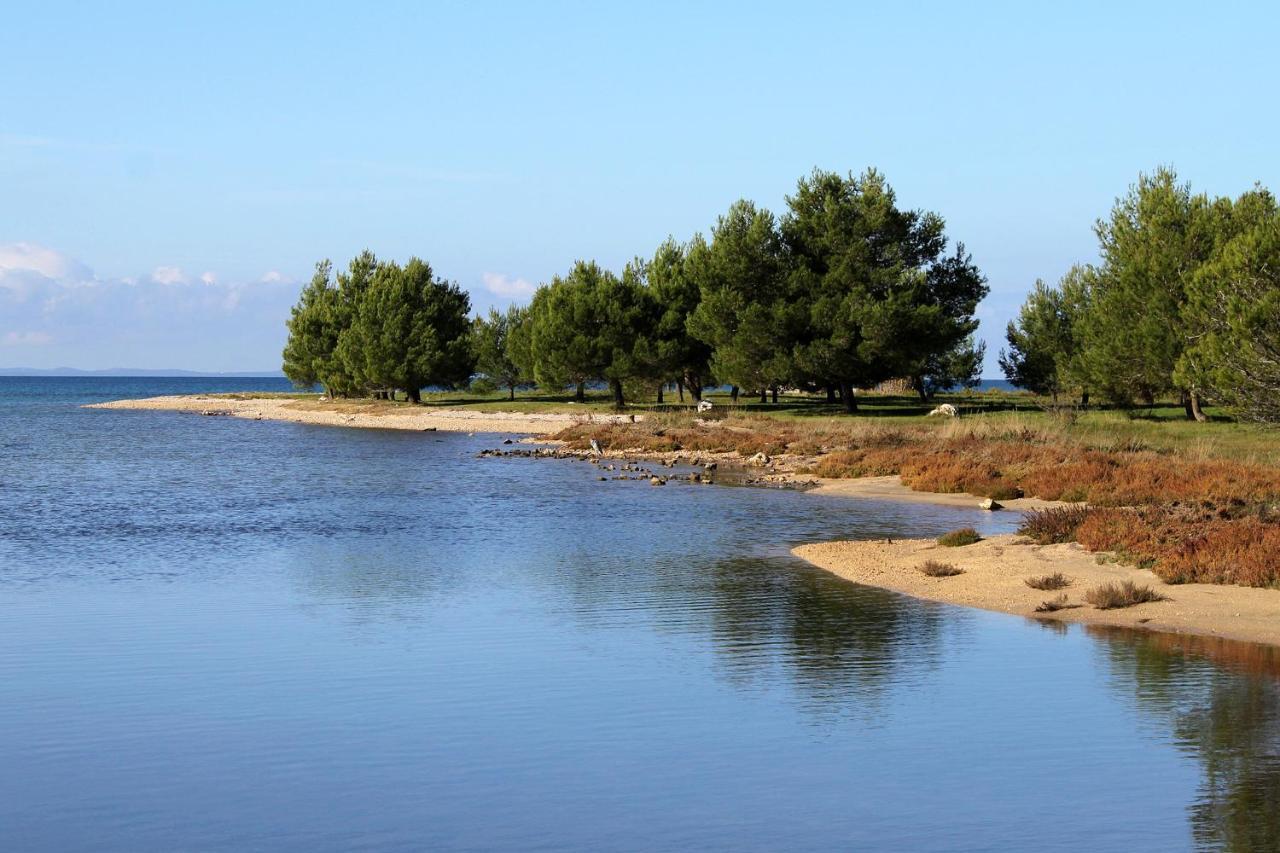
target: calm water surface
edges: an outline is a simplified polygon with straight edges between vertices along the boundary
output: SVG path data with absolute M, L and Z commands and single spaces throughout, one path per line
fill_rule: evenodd
M 80 410 L 81 402 L 166 393 L 282 387 L 276 380 L 0 379 L 0 850 L 410 850 L 569 849 L 870 850 L 1277 850 L 1280 840 L 1280 656 L 1268 648 L 1157 635 L 1056 628 L 1022 619 L 934 605 L 840 582 L 789 557 L 791 545 L 835 537 L 932 535 L 965 524 L 1000 533 L 1010 518 L 954 508 L 850 502 L 771 490 L 596 481 L 592 467 L 570 462 L 473 458 L 501 436 L 361 431 L 161 413 Z

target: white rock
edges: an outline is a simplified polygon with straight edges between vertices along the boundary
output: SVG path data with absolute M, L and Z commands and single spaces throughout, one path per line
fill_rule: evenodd
M 938 415 L 949 417 L 958 417 L 959 413 L 957 409 L 954 405 L 948 403 L 944 403 L 933 409 L 929 414 L 930 417 Z

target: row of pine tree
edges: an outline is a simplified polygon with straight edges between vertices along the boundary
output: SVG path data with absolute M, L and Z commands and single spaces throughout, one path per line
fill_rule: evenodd
M 1012 383 L 1056 399 L 1067 394 L 1087 406 L 1091 393 L 1121 407 L 1178 396 L 1191 419 L 1203 420 L 1206 401 L 1224 405 L 1241 417 L 1264 422 L 1280 422 L 1280 215 L 1274 195 L 1258 185 L 1234 199 L 1196 193 L 1169 168 L 1141 177 L 1096 226 L 1100 263 L 1073 267 L 1055 287 L 1038 281 L 1007 332 L 1008 348 L 999 355 L 1003 371 Z
M 403 266 L 363 253 L 336 275 L 328 261 L 321 262 L 291 314 L 283 370 L 298 386 L 322 385 L 329 394 L 345 397 L 398 388 L 417 401 L 424 386 L 459 387 L 474 383 L 510 389 L 533 384 L 549 389 L 573 388 L 580 399 L 588 382 L 607 382 L 619 407 L 630 397 L 658 395 L 673 382 L 699 400 L 704 387 L 720 384 L 764 397 L 785 388 L 822 392 L 854 411 L 857 389 L 904 377 L 924 399 L 938 389 L 977 382 L 984 350 L 974 339 L 976 306 L 987 293 L 986 281 L 960 243 L 949 250 L 943 219 L 935 213 L 901 209 L 885 177 L 873 169 L 856 176 L 816 170 L 800 180 L 781 218 L 745 199 L 734 203 L 710 231 L 682 243 L 669 238 L 647 259 L 637 258 L 618 274 L 585 260 L 538 289 L 529 304 L 471 320 L 468 295 L 416 257 Z

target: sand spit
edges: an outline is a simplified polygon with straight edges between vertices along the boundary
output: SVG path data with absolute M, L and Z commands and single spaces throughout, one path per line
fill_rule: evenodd
M 808 490 L 808 494 L 955 506 L 974 508 L 982 502 L 983 498 L 965 493 L 952 494 L 915 491 L 904 485 L 897 475 L 850 479 L 818 479 L 816 486 Z M 1069 505 L 1065 502 L 1041 500 L 1037 498 L 1018 498 L 998 501 L 1005 510 L 1024 511 Z
M 538 435 L 552 434 L 576 423 L 587 422 L 613 423 L 630 417 L 621 415 L 502 412 L 399 406 L 367 401 L 321 401 L 314 399 L 224 396 L 220 395 L 179 395 L 115 401 L 89 405 L 85 408 L 178 411 L 213 416 L 221 415 L 256 420 L 271 420 L 341 427 L 468 432 L 519 433 Z
M 932 539 L 845 541 L 799 546 L 793 553 L 811 563 L 849 581 L 888 589 L 923 599 L 1036 618 L 1201 635 L 1280 645 L 1280 591 L 1208 584 L 1166 585 L 1151 572 L 1108 561 L 1076 544 L 1038 546 L 1017 535 L 1001 535 L 964 547 L 939 547 Z M 1129 580 L 1162 593 L 1169 599 L 1115 610 L 1099 610 L 1084 603 L 1084 592 L 1100 584 Z M 1057 592 L 1028 588 L 1025 578 L 1061 572 L 1072 580 L 1070 586 Z M 951 577 L 928 577 L 917 569 L 926 559 L 950 563 L 965 573 Z M 1071 607 L 1051 613 L 1035 613 L 1036 606 L 1065 592 Z

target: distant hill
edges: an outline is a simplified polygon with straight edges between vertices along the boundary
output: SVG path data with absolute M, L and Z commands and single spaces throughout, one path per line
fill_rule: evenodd
M 172 369 L 113 368 L 89 370 L 65 367 L 43 369 L 16 367 L 14 368 L 0 368 L 0 376 L 67 377 L 171 377 L 216 378 L 282 378 L 284 373 L 277 371 L 208 372 Z

